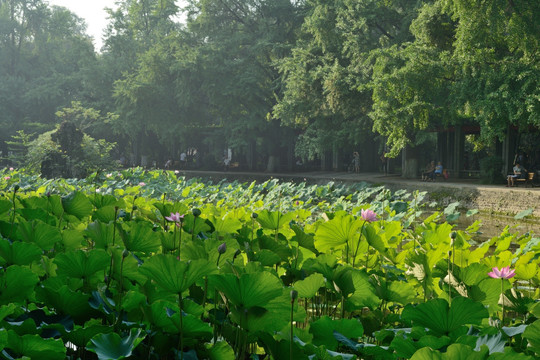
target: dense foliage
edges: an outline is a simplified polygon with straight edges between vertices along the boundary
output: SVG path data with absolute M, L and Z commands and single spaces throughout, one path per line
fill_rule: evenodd
M 174 172 L 147 172 L 140 169 L 108 173 L 96 173 L 83 180 L 46 180 L 8 169 L 2 171 L 0 206 L 0 348 L 5 358 L 74 359 L 78 358 L 221 359 L 265 358 L 270 359 L 459 359 L 534 359 L 540 355 L 539 238 L 534 234 L 514 234 L 507 227 L 501 235 L 481 244 L 474 242 L 479 223 L 458 231 L 451 223 L 460 215 L 454 204 L 425 218 L 423 193 L 390 192 L 381 187 L 292 184 L 270 181 L 260 184 L 219 183 L 213 184 L 177 178 Z
M 162 162 L 191 147 L 206 149 L 201 164 L 216 164 L 225 148 L 232 148 L 250 168 L 264 165 L 276 157 L 292 156 L 295 144 L 297 154 L 307 159 L 319 157 L 333 149 L 345 151 L 378 138 L 380 148 L 386 142 L 392 157 L 406 146 L 415 146 L 426 141 L 425 132 L 454 125 L 476 125 L 481 127 L 480 145 L 491 146 L 494 139 L 502 139 L 511 125 L 524 133 L 540 124 L 539 80 L 540 2 L 527 0 L 496 0 L 472 2 L 468 0 L 339 0 L 330 2 L 317 0 L 188 0 L 181 9 L 178 2 L 167 0 L 119 0 L 110 11 L 109 25 L 103 35 L 104 47 L 96 54 L 81 20 L 63 8 L 51 7 L 43 0 L 0 1 L 0 124 L 3 130 L 0 141 L 5 142 L 19 130 L 38 136 L 66 119 L 65 109 L 78 107 L 80 116 L 74 120 L 91 137 L 119 143 L 119 152 L 139 165 L 142 154 Z M 185 18 L 185 25 L 178 22 L 179 16 Z M 9 148 L 2 145 L 4 157 Z

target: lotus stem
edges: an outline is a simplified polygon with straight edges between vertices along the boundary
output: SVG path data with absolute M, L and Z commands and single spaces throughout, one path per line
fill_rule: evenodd
M 180 291 L 178 294 L 179 316 L 180 314 L 180 328 L 179 347 L 180 359 L 183 360 L 183 324 L 182 305 L 182 294 Z
M 501 328 L 504 326 L 505 314 L 505 310 L 504 285 L 504 280 L 505 279 L 501 278 L 501 297 L 502 309 Z

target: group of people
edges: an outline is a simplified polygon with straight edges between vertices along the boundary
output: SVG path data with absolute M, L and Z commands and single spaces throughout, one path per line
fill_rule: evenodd
M 422 173 L 422 181 L 435 181 L 436 177 L 439 176 L 443 176 L 446 178 L 443 167 L 441 161 L 439 161 L 435 166 L 435 161 L 431 161 L 426 167 L 424 171 Z

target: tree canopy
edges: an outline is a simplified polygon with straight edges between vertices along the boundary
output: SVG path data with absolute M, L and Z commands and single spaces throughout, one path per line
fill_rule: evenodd
M 481 127 L 479 142 L 488 145 L 504 137 L 510 125 L 522 131 L 540 127 L 540 2 L 525 0 L 496 0 L 482 1 L 456 0 L 189 0 L 183 9 L 170 0 L 122 0 L 108 10 L 109 18 L 102 49 L 94 49 L 83 20 L 64 8 L 53 6 L 42 0 L 0 0 L 0 148 L 7 152 L 9 139 L 21 133 L 38 135 L 53 130 L 63 121 L 71 121 L 88 135 L 116 142 L 124 155 L 151 155 L 158 160 L 176 155 L 187 148 L 206 146 L 217 154 L 224 148 L 255 149 L 261 158 L 289 153 L 294 146 L 299 157 L 316 158 L 336 146 L 346 149 L 377 139 L 395 156 L 406 147 L 421 144 L 427 131 L 467 124 Z M 181 13 L 186 20 L 179 23 Z

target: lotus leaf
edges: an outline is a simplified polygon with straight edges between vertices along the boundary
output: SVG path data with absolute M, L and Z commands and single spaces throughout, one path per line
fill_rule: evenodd
M 264 210 L 259 212 L 258 216 L 256 220 L 264 229 L 274 230 L 278 230 L 283 227 L 289 224 L 290 221 L 294 219 L 294 212 L 282 213 L 278 211 L 272 211 Z
M 99 221 L 94 221 L 88 225 L 84 232 L 94 243 L 94 247 L 100 249 L 107 249 L 111 244 L 112 246 L 115 236 L 118 236 L 118 230 L 115 235 L 114 224 L 106 224 Z
M 38 335 L 20 335 L 13 331 L 9 330 L 8 333 L 8 342 L 6 347 L 19 356 L 24 356 L 33 359 L 42 359 L 47 360 L 66 359 L 66 349 L 61 339 L 44 339 Z
M 536 321 L 529 325 L 528 326 L 526 330 L 524 331 L 523 336 L 528 342 L 529 343 L 528 348 L 535 352 L 538 355 L 540 355 L 540 320 L 536 320 Z
M 18 241 L 11 243 L 7 240 L 3 239 L 0 239 L 0 256 L 3 260 L 2 264 L 13 265 L 28 265 L 40 259 L 43 252 L 36 244 L 20 242 Z
M 325 280 L 322 274 L 319 273 L 315 273 L 302 280 L 297 281 L 294 285 L 294 289 L 298 291 L 298 296 L 301 298 L 312 298 L 318 291 L 321 287 L 325 286 Z
M 408 304 L 402 312 L 402 319 L 406 321 L 412 321 L 415 326 L 423 326 L 433 331 L 434 335 L 447 335 L 463 326 L 467 324 L 475 325 L 481 323 L 483 319 L 489 316 L 488 312 L 482 304 L 464 297 L 456 297 L 450 306 L 446 300 L 442 299 L 433 299 L 421 304 L 415 306 Z
M 39 280 L 38 276 L 28 268 L 16 265 L 11 265 L 0 275 L 0 305 L 12 303 L 22 302 L 31 296 L 34 291 L 35 286 Z
M 92 211 L 92 204 L 86 195 L 81 192 L 74 192 L 69 195 L 62 198 L 62 205 L 65 212 L 76 217 L 80 219 L 90 215 Z
M 480 360 L 487 359 L 489 354 L 487 347 L 483 347 L 481 351 L 475 351 L 469 346 L 462 344 L 451 344 L 445 353 L 442 353 L 436 350 L 426 347 L 420 349 L 409 359 L 414 360 Z
M 310 327 L 310 331 L 313 335 L 313 343 L 318 346 L 323 345 L 330 350 L 337 350 L 338 341 L 334 336 L 334 331 L 350 339 L 357 339 L 363 335 L 363 327 L 361 322 L 356 319 L 348 319 L 332 320 L 329 316 L 325 316 L 320 319 L 313 322 Z
M 232 274 L 215 275 L 209 276 L 209 284 L 217 289 L 224 294 L 225 298 L 233 305 L 243 309 L 248 309 L 255 306 L 264 307 L 268 302 L 282 294 L 283 290 L 283 286 L 279 278 L 267 272 L 257 272 L 259 273 L 243 274 L 239 278 Z
M 120 232 L 122 239 L 127 250 L 136 253 L 143 253 L 148 254 L 157 252 L 161 247 L 161 241 L 158 233 L 153 231 L 153 225 L 148 222 L 131 222 L 127 230 Z
M 180 294 L 189 288 L 195 281 L 216 271 L 216 266 L 205 260 L 194 260 L 189 262 L 179 261 L 176 256 L 159 254 L 150 258 L 140 267 L 140 271 L 149 279 L 155 281 L 159 287 L 169 293 L 176 294 Z
M 46 250 L 51 250 L 57 242 L 62 241 L 62 236 L 60 230 L 56 227 L 47 224 L 39 220 L 32 220 L 34 221 L 22 222 L 18 223 L 18 231 L 22 240 L 26 242 L 33 243 L 37 244 L 41 249 Z
M 358 231 L 362 225 L 362 221 L 359 220 L 350 215 L 345 215 L 343 216 L 337 216 L 333 219 L 319 225 L 319 226 L 315 233 L 314 243 L 317 250 L 321 252 L 329 252 L 333 250 L 342 249 L 347 243 L 351 244 L 360 236 Z
M 65 276 L 73 278 L 87 279 L 99 271 L 104 271 L 108 268 L 110 261 L 110 255 L 106 252 L 100 249 L 95 249 L 87 252 L 80 250 L 60 254 L 55 258 L 54 263 L 58 266 L 57 273 L 60 276 Z
M 133 351 L 146 336 L 141 329 L 132 329 L 129 333 L 124 336 L 114 333 L 99 334 L 93 337 L 90 342 L 86 347 L 89 350 L 95 353 L 100 360 L 121 359 L 131 356 Z

